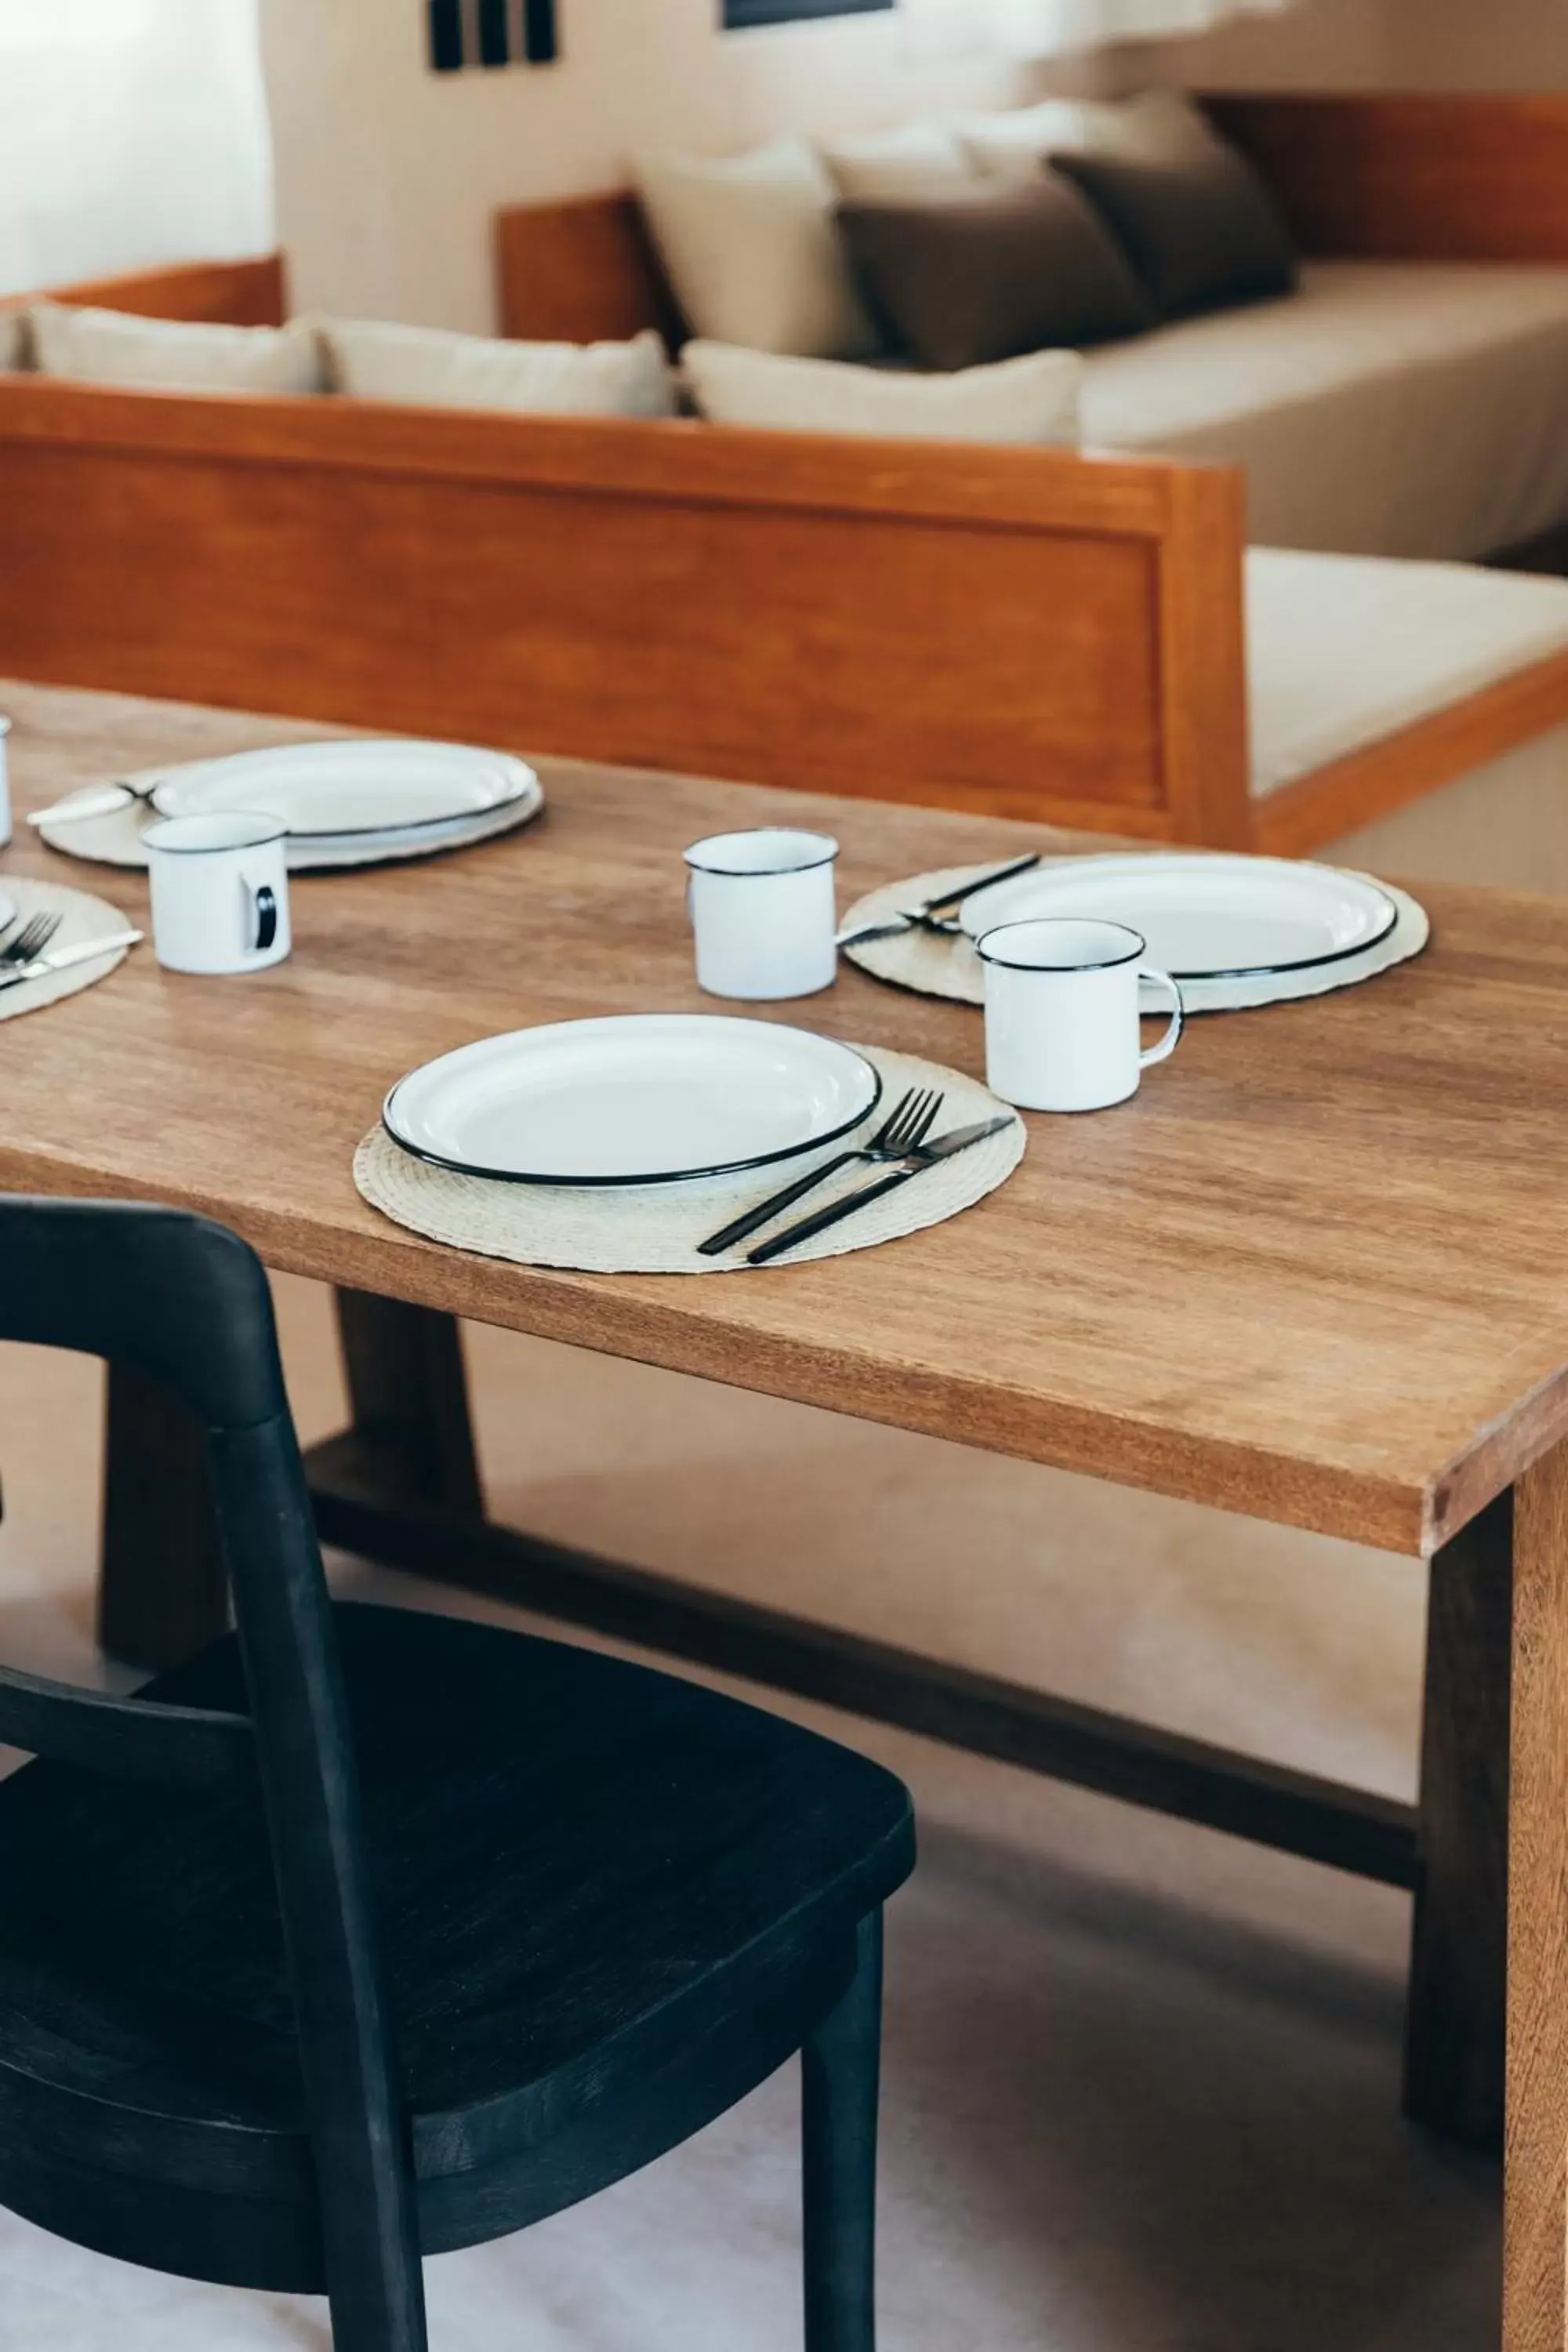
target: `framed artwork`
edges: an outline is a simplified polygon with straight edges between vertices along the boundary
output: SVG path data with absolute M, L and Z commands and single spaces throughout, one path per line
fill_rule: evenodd
M 736 30 L 786 22 L 891 9 L 896 0 L 721 0 L 723 28 Z
M 557 0 L 426 0 L 429 63 L 436 72 L 449 73 L 472 66 L 494 68 L 514 64 L 546 65 L 555 62 L 560 53 Z

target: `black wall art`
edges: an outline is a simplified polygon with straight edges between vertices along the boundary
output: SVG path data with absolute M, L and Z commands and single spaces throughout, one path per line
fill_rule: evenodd
M 896 0 L 721 0 L 724 29 L 735 30 L 785 22 L 891 9 Z
M 554 63 L 560 55 L 557 0 L 426 0 L 429 63 L 434 70 L 446 74 L 471 67 L 496 68 L 516 64 L 538 66 Z

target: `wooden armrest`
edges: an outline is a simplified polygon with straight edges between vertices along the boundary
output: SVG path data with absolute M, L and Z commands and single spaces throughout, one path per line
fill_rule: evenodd
M 674 352 L 688 332 L 649 238 L 638 202 L 627 190 L 556 204 L 503 209 L 494 218 L 500 333 L 526 340 L 584 341 L 626 339 L 652 327 Z
M 1568 95 L 1226 95 L 1203 101 L 1218 129 L 1251 158 L 1279 200 L 1304 252 L 1317 257 L 1568 262 Z
M 202 322 L 272 326 L 282 324 L 288 314 L 285 264 L 281 254 L 229 262 L 199 262 L 0 298 L 0 310 L 20 308 L 38 299 L 100 306 L 140 316 Z

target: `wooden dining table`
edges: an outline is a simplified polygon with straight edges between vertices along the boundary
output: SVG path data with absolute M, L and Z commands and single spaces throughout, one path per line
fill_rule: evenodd
M 1568 2299 L 1568 906 L 1477 890 L 1429 888 L 1430 948 L 1370 985 L 1263 1011 L 1193 1020 L 1175 1059 L 1129 1104 L 1095 1118 L 1030 1118 L 1027 1157 L 1003 1190 L 941 1227 L 851 1256 L 705 1278 L 580 1275 L 461 1254 L 395 1226 L 359 1198 L 350 1166 L 391 1080 L 477 1035 L 574 1015 L 698 1009 L 679 852 L 697 835 L 758 823 L 805 824 L 838 835 L 844 898 L 900 874 L 1086 842 L 998 821 L 542 760 L 547 814 L 503 840 L 424 862 L 294 879 L 291 960 L 238 980 L 165 974 L 144 946 L 104 982 L 0 1030 L 0 1181 L 10 1189 L 161 1200 L 210 1213 L 247 1236 L 268 1265 L 335 1287 L 353 1423 L 309 1457 L 322 1535 L 367 1557 L 509 1597 L 545 1614 L 878 1718 L 1414 1891 L 1405 2103 L 1417 2123 L 1505 2152 L 1506 2352 L 1564 2352 Z M 497 1526 L 486 1519 L 461 1362 L 463 1318 L 1428 1560 L 1430 1600 L 1420 1797 L 1412 1808 Z M 158 1392 L 117 1371 L 110 1386 L 100 1630 L 109 1649 L 163 1667 L 222 1630 L 226 1603 L 202 1486 L 200 1436 Z M 123 772 L 324 732 L 241 714 L 1 682 L 19 810 Z M 984 1053 L 977 1012 L 882 985 L 846 965 L 830 993 L 755 1012 L 980 1073 Z M 144 875 L 66 860 L 22 824 L 0 870 L 79 885 L 143 916 Z

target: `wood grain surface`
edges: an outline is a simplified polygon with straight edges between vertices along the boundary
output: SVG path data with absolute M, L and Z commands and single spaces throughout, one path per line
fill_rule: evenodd
M 1559 93 L 1357 94 L 1227 94 L 1205 100 L 1219 129 L 1247 152 L 1279 201 L 1304 251 L 1312 256 L 1401 259 L 1568 261 L 1568 96 Z
M 358 402 L 131 392 L 20 377 L 0 381 L 0 667 L 36 678 L 534 747 L 556 752 L 1225 845 L 1245 839 L 1249 823 L 1241 596 L 1242 494 L 1237 471 L 1065 453 L 740 431 L 682 423 L 452 414 Z
M 1568 1446 L 1561 1443 L 1520 1480 L 1515 1499 L 1510 1824 L 1509 1857 L 1509 1995 L 1503 2352 L 1562 2352 L 1568 2335 L 1568 2007 L 1563 1990 L 1568 1972 Z
M 443 861 L 294 883 L 295 956 L 264 974 L 208 982 L 163 974 L 144 949 L 110 980 L 8 1034 L 0 1181 L 14 1187 L 153 1197 L 203 1207 L 243 1231 L 276 1267 L 847 1412 L 1415 1554 L 1445 1541 L 1568 1429 L 1568 1234 L 1561 1178 L 1568 1146 L 1568 926 L 1560 903 L 1451 889 L 1426 891 L 1436 929 L 1428 954 L 1362 989 L 1263 1013 L 1201 1020 L 1131 1105 L 1091 1118 L 1036 1118 L 1019 1174 L 984 1207 L 906 1244 L 807 1267 L 710 1279 L 587 1276 L 507 1265 L 442 1249 L 383 1221 L 353 1192 L 349 1161 L 389 1082 L 432 1055 L 510 1026 L 611 1011 L 712 1009 L 694 988 L 679 851 L 700 835 L 748 822 L 826 822 L 841 839 L 843 901 L 879 880 L 1048 839 L 1021 825 L 545 762 L 549 813 L 522 835 Z M 22 805 L 117 770 L 287 739 L 282 722 L 0 685 L 16 719 L 13 773 Z M 831 992 L 763 1013 L 981 1071 L 982 1025 L 973 1010 L 900 993 L 847 969 Z M 0 869 L 86 876 L 24 835 Z M 142 914 L 141 877 L 93 872 L 94 887 Z
M 500 333 L 525 340 L 585 341 L 626 339 L 652 327 L 676 351 L 689 334 L 658 257 L 637 197 L 628 189 L 543 205 L 502 208 L 493 218 Z
M 275 253 L 249 259 L 180 264 L 164 268 L 124 274 L 47 289 L 44 294 L 24 292 L 0 297 L 0 311 L 22 308 L 38 299 L 110 308 L 131 314 L 163 319 L 268 326 L 281 324 L 288 315 L 286 268 L 282 255 Z

